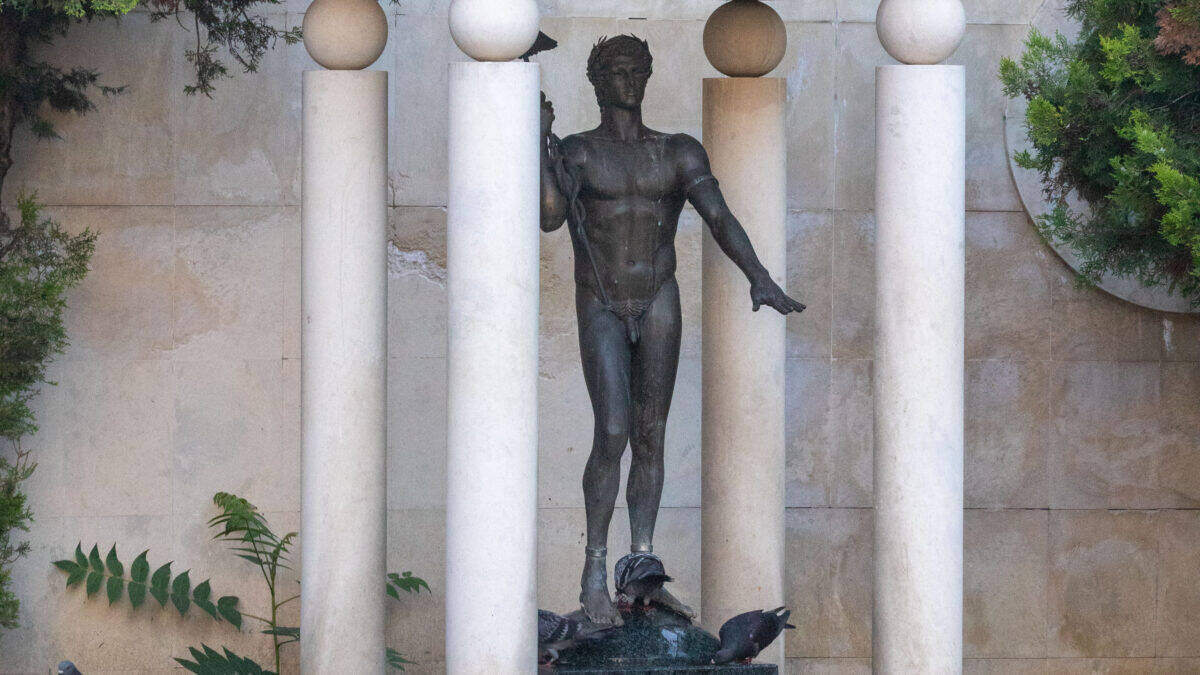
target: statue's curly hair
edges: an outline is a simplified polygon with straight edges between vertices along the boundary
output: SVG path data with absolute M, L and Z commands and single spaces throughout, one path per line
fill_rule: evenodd
M 647 42 L 632 35 L 619 35 L 611 38 L 603 37 L 594 46 L 588 59 L 587 68 L 587 77 L 594 87 L 598 86 L 602 77 L 613 60 L 619 56 L 626 56 L 638 59 L 640 65 L 644 66 L 648 77 L 652 72 L 652 58 Z

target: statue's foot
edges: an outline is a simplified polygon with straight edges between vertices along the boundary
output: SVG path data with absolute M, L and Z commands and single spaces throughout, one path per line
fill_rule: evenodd
M 585 591 L 581 595 L 582 609 L 589 620 L 594 623 L 607 626 L 620 626 L 623 622 L 619 612 L 605 589 Z
M 582 579 L 582 587 L 580 597 L 582 608 L 588 620 L 594 623 L 607 626 L 619 626 L 623 623 L 620 615 L 608 592 L 607 585 L 605 563 L 604 558 L 589 558 L 586 563 Z
M 669 610 L 692 619 L 696 618 L 696 612 L 691 608 L 680 601 L 664 588 L 660 587 L 645 598 L 650 602 L 655 603 Z

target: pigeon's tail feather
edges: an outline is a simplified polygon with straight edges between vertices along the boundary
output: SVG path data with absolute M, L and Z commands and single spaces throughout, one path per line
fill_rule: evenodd
M 784 626 L 785 629 L 796 629 L 796 626 L 793 625 L 789 623 L 785 623 Z
M 785 610 L 786 606 L 781 606 L 774 609 L 768 611 L 763 613 L 772 614 L 777 614 L 784 610 Z
M 580 625 L 575 621 L 548 611 L 538 609 L 538 636 L 540 644 L 553 644 L 574 638 L 580 630 Z

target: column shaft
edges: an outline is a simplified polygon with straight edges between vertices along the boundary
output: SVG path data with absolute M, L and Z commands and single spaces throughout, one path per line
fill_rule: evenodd
M 962 667 L 964 317 L 964 200 L 965 124 L 964 69 L 959 66 L 898 65 L 877 68 L 876 131 L 876 243 L 874 527 L 874 658 L 876 673 L 957 673 Z
M 302 498 L 301 667 L 306 674 L 384 673 L 385 596 L 383 592 L 386 551 L 386 397 L 387 313 L 386 231 L 387 223 L 387 73 L 377 71 L 316 71 L 303 74 L 302 307 Z
M 519 62 L 451 63 L 450 68 L 448 247 L 449 361 L 446 648 L 447 672 L 457 675 L 534 672 L 536 664 L 536 541 L 540 160 L 538 152 L 540 125 L 538 65 Z
M 703 242 L 702 509 L 702 620 L 714 633 L 731 616 L 754 609 L 772 609 L 783 604 L 785 446 L 784 413 L 785 319 L 768 306 L 752 313 L 748 282 L 736 265 L 725 256 L 707 230 Z M 745 228 L 761 260 L 781 286 L 786 286 L 786 149 L 785 126 L 786 81 L 780 78 L 713 78 L 704 80 L 704 144 L 729 206 Z M 783 637 L 758 659 L 783 665 Z

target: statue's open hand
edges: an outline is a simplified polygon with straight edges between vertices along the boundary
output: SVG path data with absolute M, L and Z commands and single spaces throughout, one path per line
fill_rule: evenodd
M 788 296 L 779 285 L 769 278 L 765 278 L 751 283 L 750 293 L 754 311 L 758 311 L 761 306 L 769 306 L 775 309 L 781 314 L 786 315 L 792 312 L 801 312 L 807 309 L 805 305 Z
M 553 123 L 555 119 L 554 109 L 552 104 L 543 91 L 541 94 L 541 132 L 543 137 L 550 135 Z

